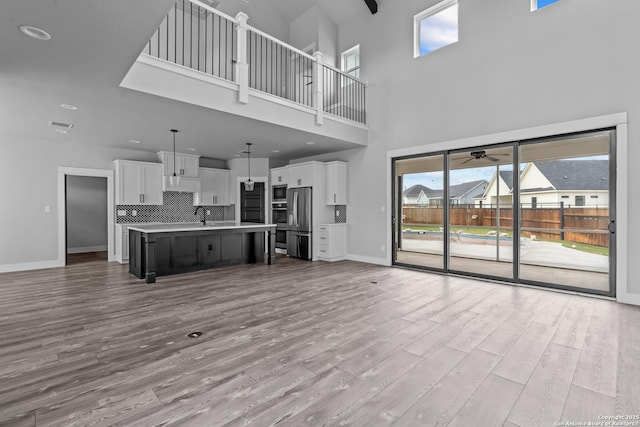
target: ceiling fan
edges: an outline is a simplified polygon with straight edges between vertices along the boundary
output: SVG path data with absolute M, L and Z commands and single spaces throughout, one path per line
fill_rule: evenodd
M 479 151 L 474 151 L 470 153 L 471 156 L 472 157 L 461 163 L 464 164 L 468 163 L 475 159 L 476 160 L 485 159 L 489 160 L 493 162 L 499 162 L 499 159 L 496 158 L 491 156 L 487 155 L 485 150 L 481 150 Z M 508 154 L 496 154 L 494 155 L 501 156 L 508 156 Z

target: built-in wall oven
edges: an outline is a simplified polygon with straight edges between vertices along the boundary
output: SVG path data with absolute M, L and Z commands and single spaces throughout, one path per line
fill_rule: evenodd
M 285 185 L 278 185 L 276 186 L 272 186 L 272 202 L 275 203 L 283 203 L 285 204 L 285 208 L 286 210 L 287 195 L 287 186 Z
M 284 202 L 277 202 L 272 203 L 272 220 L 276 225 L 276 248 L 285 249 L 287 248 L 287 205 L 286 201 Z

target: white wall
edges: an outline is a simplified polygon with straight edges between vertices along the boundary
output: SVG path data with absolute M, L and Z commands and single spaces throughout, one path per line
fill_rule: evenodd
M 67 253 L 93 252 L 102 250 L 106 251 L 108 242 L 107 233 L 108 226 L 107 221 L 107 179 L 102 177 L 66 176 L 67 227 Z
M 370 128 L 368 149 L 337 153 L 339 158 L 349 162 L 349 193 L 352 198 L 362 194 L 361 188 L 367 188 L 366 197 L 350 200 L 348 211 L 349 228 L 348 251 L 359 256 L 384 259 L 387 253 L 381 249 L 386 243 L 385 231 L 391 215 L 380 210 L 387 205 L 386 190 L 388 184 L 386 152 L 390 150 L 433 144 L 446 141 L 628 111 L 628 156 L 618 162 L 629 162 L 629 183 L 640 182 L 640 171 L 630 159 L 640 159 L 640 126 L 634 124 L 634 118 L 640 115 L 640 58 L 635 54 L 640 33 L 636 18 L 640 15 L 640 3 L 627 1 L 564 0 L 534 13 L 529 11 L 529 1 L 459 0 L 460 19 L 459 42 L 419 58 L 413 59 L 413 15 L 433 5 L 435 1 L 408 0 L 381 6 L 377 15 L 365 14 L 339 27 L 339 51 L 360 43 L 362 79 L 370 82 L 367 94 L 367 115 Z M 640 223 L 629 222 L 628 259 L 640 259 Z M 628 212 L 640 211 L 640 198 L 627 194 Z M 629 291 L 640 295 L 640 281 L 629 282 Z
M 261 30 L 285 42 L 289 42 L 289 28 L 288 23 L 284 17 L 271 7 L 270 2 L 261 0 L 248 1 L 234 0 L 221 0 L 218 9 L 229 15 L 235 17 L 240 10 L 249 16 L 248 23 L 252 26 Z
M 0 212 L 0 271 L 4 265 L 53 261 L 58 259 L 57 179 L 59 166 L 102 169 L 113 169 L 113 159 L 123 159 L 157 161 L 157 154 L 125 149 L 110 149 L 92 146 L 64 144 L 58 141 L 36 140 L 20 137 L 11 137 L 2 135 L 0 139 L 0 158 L 5 161 L 0 171 L 0 181 L 15 184 L 2 187 L 3 203 Z M 45 212 L 46 206 L 50 207 L 50 213 Z

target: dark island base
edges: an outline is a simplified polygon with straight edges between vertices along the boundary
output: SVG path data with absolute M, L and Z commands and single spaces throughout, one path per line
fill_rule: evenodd
M 265 230 L 267 235 L 267 260 L 269 264 L 275 263 L 275 231 L 268 227 L 262 229 L 235 229 L 147 233 L 130 229 L 129 238 L 130 251 L 129 256 L 129 272 L 139 279 L 145 279 L 146 283 L 155 283 L 156 277 L 227 266 L 260 262 L 264 262 L 265 250 Z

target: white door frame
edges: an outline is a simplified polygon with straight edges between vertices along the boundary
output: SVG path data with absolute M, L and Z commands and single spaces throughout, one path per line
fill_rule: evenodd
M 107 178 L 107 219 L 108 241 L 108 262 L 115 261 L 114 250 L 114 211 L 115 207 L 114 202 L 114 171 L 105 169 L 96 169 L 65 167 L 58 167 L 58 248 L 58 265 L 62 266 L 66 265 L 66 216 L 65 179 L 67 175 L 74 176 L 97 177 L 103 177 Z

